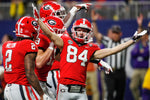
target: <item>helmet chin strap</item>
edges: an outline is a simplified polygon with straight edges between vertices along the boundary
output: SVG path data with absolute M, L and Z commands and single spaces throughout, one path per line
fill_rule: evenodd
M 87 32 L 85 36 L 81 35 L 77 35 L 78 33 L 76 30 L 76 34 L 75 38 L 82 43 L 88 43 L 86 42 L 87 40 L 87 35 L 88 37 Z
M 77 38 L 76 40 L 80 43 L 84 43 L 84 40 L 82 39 Z
M 79 39 L 76 35 L 74 38 L 78 43 L 83 44 L 85 43 L 84 39 L 80 38 Z

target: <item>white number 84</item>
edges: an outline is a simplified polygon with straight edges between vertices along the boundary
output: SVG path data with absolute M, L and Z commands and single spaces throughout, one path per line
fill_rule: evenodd
M 77 60 L 78 59 L 82 61 L 81 64 L 81 66 L 85 66 L 85 62 L 86 63 L 88 59 L 87 58 L 88 50 L 84 50 L 82 53 L 81 52 L 77 58 L 77 54 L 78 50 L 76 47 L 69 45 L 67 48 L 67 60 L 66 58 L 67 62 L 75 63 Z M 72 58 L 70 57 L 72 54 L 73 57 Z M 71 51 L 72 50 L 74 51 Z

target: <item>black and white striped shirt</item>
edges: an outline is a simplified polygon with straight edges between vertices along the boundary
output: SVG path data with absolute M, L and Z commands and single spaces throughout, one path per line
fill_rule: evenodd
M 125 67 L 126 58 L 126 54 L 127 50 L 126 49 L 122 51 L 110 56 L 106 57 L 106 62 L 110 65 L 111 65 L 112 68 L 116 69 L 120 69 Z M 123 38 L 119 40 L 121 41 L 116 42 L 109 38 L 110 37 L 103 36 L 102 41 L 102 42 L 105 46 L 105 48 L 112 48 L 129 40 L 131 38 Z

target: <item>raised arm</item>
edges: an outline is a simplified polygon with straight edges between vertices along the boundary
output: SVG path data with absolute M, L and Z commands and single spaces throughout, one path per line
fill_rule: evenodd
M 40 26 L 40 27 L 44 33 L 45 34 L 46 34 L 49 39 L 54 42 L 55 45 L 60 49 L 62 49 L 64 44 L 62 39 L 56 34 L 51 31 L 50 30 L 47 26 L 48 25 L 46 25 L 39 19 L 38 18 L 38 23 Z
M 63 21 L 64 21 L 66 29 L 67 28 L 70 26 L 70 25 L 74 17 L 77 12 L 78 11 L 82 9 L 88 10 L 90 5 L 92 4 L 86 3 L 84 4 L 78 4 L 72 7 L 72 8 L 64 19 Z
M 113 48 L 109 48 L 103 49 L 96 51 L 94 55 L 94 59 L 101 59 L 108 56 L 116 53 L 121 51 L 125 49 L 134 43 L 134 41 L 132 40 L 130 40 L 128 41 Z
M 101 41 L 102 37 L 102 35 L 103 34 L 99 33 L 96 22 L 98 18 L 99 15 L 96 13 L 95 12 L 93 9 L 91 12 L 91 18 L 93 27 L 93 31 L 95 38 L 96 36 L 97 41 Z
M 147 31 L 145 30 L 141 32 L 142 33 L 137 34 L 137 30 L 133 36 L 133 39 L 119 45 L 113 48 L 102 49 L 95 52 L 94 55 L 94 59 L 101 59 L 108 56 L 116 53 L 121 51 L 125 49 L 131 45 L 136 42 L 137 38 L 138 39 L 147 33 Z
M 142 27 L 143 19 L 143 15 L 141 13 L 137 18 L 138 30 L 140 33 L 142 31 Z
M 38 53 L 36 59 L 36 67 L 38 68 L 42 68 L 42 66 L 44 66 L 49 60 L 53 52 L 53 48 L 54 46 L 53 42 L 51 42 L 49 47 L 47 48 L 45 52 L 41 49 L 38 49 Z
M 31 85 L 37 92 L 41 98 L 42 100 L 44 93 L 41 87 L 40 86 L 39 81 L 36 75 L 35 74 L 34 70 L 35 66 L 35 60 L 36 54 L 34 53 L 28 53 L 30 54 L 26 54 L 24 62 L 25 66 L 25 70 L 26 76 L 28 81 Z

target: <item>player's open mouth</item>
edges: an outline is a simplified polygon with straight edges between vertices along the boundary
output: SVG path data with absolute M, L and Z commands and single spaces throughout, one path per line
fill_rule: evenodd
M 83 38 L 83 34 L 82 36 L 78 36 L 81 38 Z

